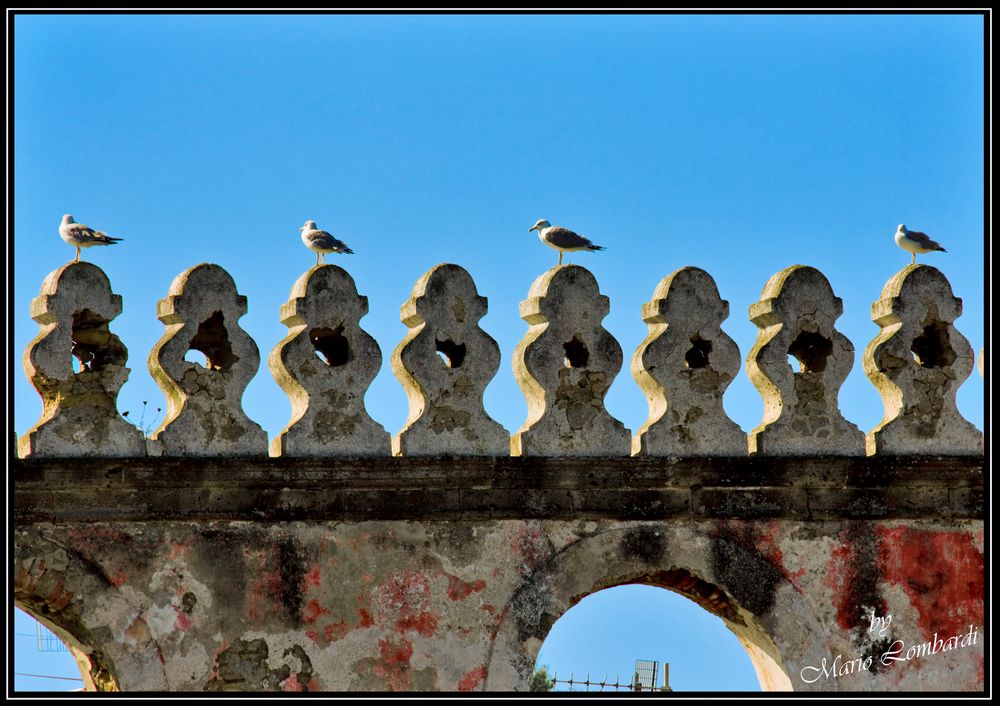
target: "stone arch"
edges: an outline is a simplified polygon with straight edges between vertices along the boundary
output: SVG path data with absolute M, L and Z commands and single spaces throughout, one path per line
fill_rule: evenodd
M 133 689 L 167 689 L 167 683 L 161 650 L 154 640 L 142 639 L 150 635 L 142 616 L 142 608 L 127 591 L 122 591 L 101 567 L 72 549 L 32 531 L 19 531 L 15 542 L 14 575 L 14 604 L 54 633 L 68 648 L 79 667 L 86 691 L 123 691 Z M 119 615 L 120 630 L 108 630 L 107 617 Z
M 746 648 L 763 690 L 799 690 L 807 685 L 794 677 L 802 661 L 829 648 L 819 620 L 805 595 L 785 576 L 782 568 L 743 539 L 753 536 L 754 522 L 727 521 L 692 524 L 638 523 L 620 525 L 580 538 L 552 556 L 519 584 L 499 618 L 488 655 L 484 691 L 526 690 L 541 644 L 558 618 L 588 595 L 615 586 L 638 583 L 663 587 L 683 595 L 723 620 Z

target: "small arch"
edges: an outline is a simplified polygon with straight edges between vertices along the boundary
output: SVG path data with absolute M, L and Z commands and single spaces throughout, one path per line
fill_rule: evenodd
M 718 540 L 709 530 L 651 524 L 615 528 L 584 537 L 564 547 L 525 579 L 514 592 L 499 621 L 487 660 L 487 674 L 483 684 L 483 691 L 527 690 L 531 673 L 544 640 L 558 619 L 587 596 L 605 589 L 628 584 L 644 584 L 665 588 L 685 596 L 722 620 L 745 648 L 763 690 L 793 691 L 793 680 L 783 665 L 787 660 L 776 645 L 780 642 L 768 631 L 775 628 L 770 605 L 760 604 L 755 608 L 767 616 L 767 621 L 737 601 L 713 576 L 710 552 L 693 549 Z M 795 590 L 781 592 L 794 603 L 800 620 L 795 626 L 799 643 L 808 642 L 820 634 L 814 620 L 800 621 L 803 616 L 812 615 L 812 610 Z M 788 584 L 783 578 L 776 578 L 775 590 Z
M 652 690 L 661 691 L 665 685 L 672 691 L 759 691 L 760 686 L 747 651 L 734 634 L 725 628 L 721 619 L 679 593 L 651 583 L 621 585 L 600 590 L 583 598 L 557 620 L 541 646 L 535 668 L 546 667 L 549 676 L 558 679 L 554 690 L 595 691 L 625 695 L 635 689 L 635 660 L 656 661 L 656 681 Z M 579 686 L 565 683 L 571 678 L 577 683 L 585 679 L 592 683 Z M 647 673 L 643 685 L 648 684 L 652 675 Z

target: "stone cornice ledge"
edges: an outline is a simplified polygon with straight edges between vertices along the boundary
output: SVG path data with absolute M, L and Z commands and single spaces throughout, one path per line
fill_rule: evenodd
M 440 457 L 234 458 L 81 458 L 15 459 L 12 463 L 14 524 L 102 521 L 157 522 L 208 520 L 272 522 L 307 521 L 542 519 L 609 519 L 632 520 L 707 519 L 871 520 L 878 519 L 984 519 L 984 458 L 977 456 L 608 458 L 506 457 Z

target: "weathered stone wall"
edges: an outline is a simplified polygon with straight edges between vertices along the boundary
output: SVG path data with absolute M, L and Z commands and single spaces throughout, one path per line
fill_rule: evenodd
M 122 304 L 94 265 L 74 262 L 49 276 L 31 310 L 42 330 L 25 352 L 25 369 L 46 404 L 42 419 L 18 441 L 21 458 L 14 461 L 15 601 L 54 629 L 73 648 L 91 688 L 131 690 L 524 690 L 542 640 L 559 616 L 592 591 L 636 581 L 676 590 L 722 618 L 745 645 L 764 688 L 804 690 L 982 690 L 984 683 L 983 436 L 956 412 L 955 391 L 972 370 L 972 350 L 953 326 L 962 306 L 941 274 L 928 266 L 909 266 L 890 280 L 872 312 L 882 331 L 864 352 L 865 369 L 886 403 L 884 420 L 866 435 L 841 417 L 836 399 L 855 349 L 834 327 L 843 307 L 821 272 L 796 265 L 773 276 L 749 314 L 760 330 L 746 366 L 765 403 L 764 419 L 748 437 L 726 417 L 720 398 L 736 372 L 737 345 L 720 329 L 729 311 L 708 273 L 687 267 L 663 280 L 642 312 L 650 333 L 633 357 L 631 370 L 649 400 L 650 418 L 634 437 L 604 409 L 604 395 L 623 362 L 621 347 L 600 323 L 611 305 L 591 273 L 577 266 L 555 267 L 537 280 L 520 310 L 529 328 L 514 355 L 514 368 L 529 405 L 528 420 L 512 437 L 484 412 L 481 395 L 498 364 L 497 344 L 477 325 L 488 305 L 464 269 L 441 265 L 420 279 L 401 316 L 411 331 L 392 358 L 411 403 L 407 425 L 392 438 L 364 411 L 363 396 L 382 356 L 377 343 L 360 328 L 368 303 L 340 268 L 313 268 L 299 280 L 281 314 L 290 334 L 273 348 L 270 368 L 293 402 L 293 420 L 271 444 L 239 400 L 260 362 L 257 345 L 237 325 L 248 304 L 223 268 L 204 264 L 180 274 L 157 311 L 167 330 L 148 361 L 168 400 L 168 418 L 146 441 L 114 413 L 116 393 L 128 375 L 126 349 L 109 329 Z M 927 652 L 909 661 L 881 659 L 900 644 Z M 73 433 L 84 419 L 100 420 L 101 434 Z M 204 367 L 183 359 L 192 347 L 206 354 Z M 891 621 L 882 635 L 868 631 L 872 617 Z

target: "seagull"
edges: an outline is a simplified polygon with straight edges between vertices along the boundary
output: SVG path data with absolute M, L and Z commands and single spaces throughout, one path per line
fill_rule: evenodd
M 95 245 L 112 245 L 122 240 L 121 238 L 112 237 L 103 232 L 94 230 L 84 224 L 76 223 L 72 215 L 64 214 L 58 233 L 64 241 L 77 249 L 75 262 L 80 261 L 81 247 L 91 247 Z
M 300 229 L 302 240 L 306 247 L 317 253 L 317 265 L 325 261 L 325 254 L 334 252 L 346 254 L 353 254 L 352 250 L 343 242 L 333 237 L 330 233 L 318 229 L 315 221 L 308 219 Z
M 895 241 L 898 246 L 912 253 L 912 260 L 911 264 L 915 264 L 916 254 L 920 254 L 936 251 L 946 252 L 946 250 L 938 243 L 928 237 L 925 233 L 908 230 L 904 224 L 900 224 L 895 234 Z
M 538 230 L 540 240 L 550 247 L 559 251 L 559 265 L 562 265 L 562 257 L 564 252 L 581 251 L 600 251 L 606 249 L 602 246 L 595 245 L 588 239 L 566 228 L 553 226 L 546 219 L 539 219 L 528 231 Z

